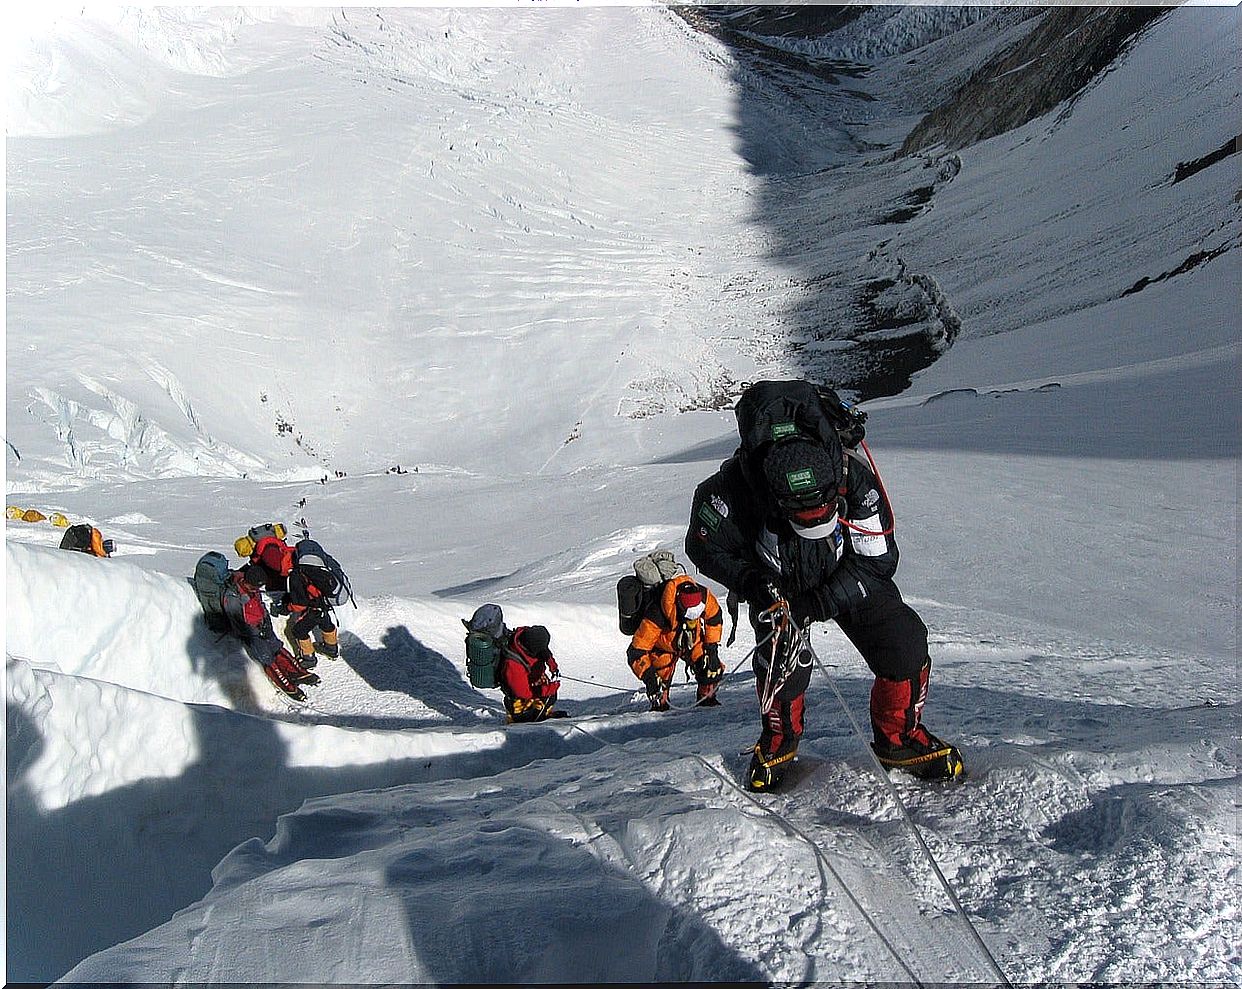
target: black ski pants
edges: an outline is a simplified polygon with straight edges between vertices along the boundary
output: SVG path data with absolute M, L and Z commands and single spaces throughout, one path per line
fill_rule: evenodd
M 885 680 L 907 682 L 916 686 L 929 659 L 927 628 L 917 613 L 903 601 L 895 584 L 890 580 L 882 582 L 861 607 L 846 615 L 837 616 L 834 620 L 858 651 L 874 675 Z M 770 758 L 796 749 L 804 728 L 804 697 L 814 665 L 809 656 L 790 663 L 788 675 L 777 691 L 768 710 L 761 712 L 762 730 L 758 745 L 764 756 Z M 771 665 L 770 652 L 767 647 L 759 647 L 752 661 L 759 697 L 765 696 Z M 752 608 L 750 617 L 758 643 L 771 634 L 771 626 L 756 622 L 757 612 Z M 918 690 L 912 687 L 911 698 L 917 696 Z M 776 668 L 783 666 L 778 657 Z
M 289 633 L 297 640 L 304 640 L 310 637 L 314 629 L 318 628 L 325 632 L 329 632 L 336 628 L 330 611 L 311 608 L 291 620 L 288 626 Z
M 757 744 L 760 759 L 768 763 L 790 757 L 796 752 L 804 727 L 804 695 L 810 681 L 813 661 L 809 654 L 794 657 L 789 654 L 788 647 L 792 641 L 787 635 L 776 643 L 776 653 L 774 657 L 771 641 L 764 642 L 772 635 L 772 625 L 756 622 L 756 611 L 752 609 L 750 617 L 758 645 L 752 659 L 752 667 L 756 676 L 756 690 L 761 704 L 768 691 L 771 676 L 782 677 L 768 707 L 761 711 L 761 734 Z
M 879 590 L 873 592 L 861 607 L 847 615 L 837 616 L 834 620 L 861 655 L 874 675 L 892 680 L 918 679 L 921 669 L 929 662 L 928 630 L 918 614 L 903 601 L 895 584 L 888 579 L 879 585 Z

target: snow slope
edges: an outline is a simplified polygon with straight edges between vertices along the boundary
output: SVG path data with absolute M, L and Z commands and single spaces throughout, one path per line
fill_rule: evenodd
M 260 34 L 241 62 L 260 64 L 243 75 L 171 75 L 141 124 L 120 128 L 107 105 L 95 108 L 112 126 L 106 134 L 26 142 L 10 166 L 10 249 L 24 261 L 9 277 L 9 325 L 15 337 L 48 339 L 11 370 L 10 439 L 33 476 L 62 482 L 65 459 L 85 478 L 257 475 L 303 479 L 415 463 L 539 468 L 572 436 L 629 423 L 616 413 L 645 410 L 649 393 L 694 397 L 725 370 L 713 347 L 697 336 L 721 263 L 704 250 L 742 225 L 745 179 L 723 129 L 694 124 L 727 117 L 730 97 L 720 63 L 698 57 L 699 42 L 653 11 L 630 11 L 634 45 L 619 49 L 608 34 L 619 15 L 606 9 L 546 16 L 514 11 L 326 12 L 314 33 L 281 24 L 234 28 L 239 37 Z M 562 364 L 565 334 L 596 360 L 576 362 L 574 388 L 549 387 L 545 368 Z M 57 149 L 85 141 L 93 164 L 85 183 Z M 675 354 L 680 368 L 652 379 L 647 363 L 653 350 Z M 489 429 L 459 414 L 462 393 L 480 396 Z M 149 140 L 192 149 L 192 157 L 151 155 Z M 520 429 L 548 439 L 519 446 L 499 439 Z M 108 219 L 87 233 L 75 227 L 84 213 Z M 108 314 L 107 334 L 90 333 L 100 312 Z M 586 84 L 587 65 L 609 84 Z M 630 58 L 654 68 L 629 75 Z M 502 359 L 520 346 L 522 362 Z
M 121 547 L 111 561 L 62 553 L 50 523 L 6 523 L 7 969 L 9 981 L 236 983 L 735 981 L 984 983 L 1009 982 L 1239 982 L 1237 797 L 1237 203 L 1233 157 L 1171 186 L 1172 167 L 1222 145 L 1237 93 L 1236 10 L 1174 10 L 1063 113 L 940 161 L 888 159 L 912 122 L 899 95 L 904 60 L 936 53 L 955 75 L 970 58 L 950 34 L 876 64 L 858 86 L 880 97 L 842 120 L 842 98 L 824 101 L 824 125 L 858 140 L 800 152 L 792 131 L 770 134 L 786 170 L 758 172 L 744 155 L 787 116 L 780 91 L 736 67 L 726 50 L 660 8 L 304 10 L 160 9 L 63 15 L 32 30 L 10 66 L 7 160 L 7 502 L 93 521 Z M 868 332 L 855 287 L 888 278 L 894 306 L 931 299 L 961 331 L 903 393 L 869 402 L 869 435 L 897 511 L 901 588 L 931 628 L 934 671 L 927 723 L 963 746 L 971 776 L 953 788 L 877 777 L 851 719 L 864 719 L 870 676 L 834 625 L 819 629 L 799 787 L 756 802 L 735 785 L 758 729 L 743 620 L 718 709 L 647 713 L 616 629 L 612 586 L 637 554 L 662 545 L 680 552 L 691 491 L 733 448 L 730 402 L 742 380 L 801 373 Z M 224 550 L 251 523 L 300 520 L 350 569 L 360 606 L 341 613 L 343 650 L 304 709 L 292 710 L 230 640 L 206 633 L 186 577 L 203 550 Z M 507 728 L 496 697 L 466 683 L 460 619 L 486 600 L 551 629 L 571 720 Z M 883 222 L 934 174 L 934 194 L 904 222 Z M 959 913 L 893 797 L 898 795 L 966 914 Z M 840 43 L 880 53 L 894 36 L 857 37 Z M 1201 246 L 1211 258 L 1157 282 Z M 844 337 L 810 332 L 832 317 Z

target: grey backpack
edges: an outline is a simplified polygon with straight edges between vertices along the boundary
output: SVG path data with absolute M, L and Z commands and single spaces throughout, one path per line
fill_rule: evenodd
M 338 562 L 320 546 L 316 540 L 302 539 L 294 547 L 294 560 L 296 565 L 306 568 L 306 576 L 329 604 L 335 607 L 350 603 L 356 608 L 349 579 Z

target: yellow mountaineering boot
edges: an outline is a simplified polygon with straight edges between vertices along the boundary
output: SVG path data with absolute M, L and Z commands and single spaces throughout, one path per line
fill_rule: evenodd
M 339 649 L 338 632 L 335 628 L 324 632 L 323 631 L 322 640 L 318 645 L 314 647 L 320 653 L 331 659 L 338 659 L 340 654 Z
M 312 639 L 309 638 L 305 639 L 295 639 L 294 643 L 297 649 L 297 662 L 305 669 L 311 669 L 317 664 L 318 660 L 316 655 L 314 643 Z
M 783 782 L 785 767 L 796 757 L 796 745 L 788 751 L 765 756 L 761 752 L 760 746 L 756 743 L 748 772 L 747 789 L 753 792 L 765 792 L 778 790 Z

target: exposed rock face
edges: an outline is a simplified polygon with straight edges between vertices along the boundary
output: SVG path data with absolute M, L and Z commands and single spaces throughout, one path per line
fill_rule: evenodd
M 951 98 L 930 112 L 908 135 L 899 153 L 907 155 L 935 145 L 951 151 L 1014 129 L 1075 96 L 1119 55 L 1132 36 L 1168 10 L 1160 7 L 1056 7 L 1047 11 L 1022 41 L 983 65 Z
M 1135 34 L 1172 8 L 1155 6 L 1059 6 L 1029 13 L 1031 29 L 1020 42 L 988 61 L 955 93 L 925 116 L 907 137 L 899 153 L 907 156 L 934 145 L 953 151 L 1013 129 L 1073 98 L 1116 58 Z M 867 12 L 866 5 L 773 5 L 677 7 L 678 12 L 693 26 L 711 32 L 738 49 L 762 47 L 768 58 L 784 60 L 814 74 L 826 61 L 782 47 L 782 40 L 826 39 Z M 1002 8 L 997 8 L 996 16 L 1011 16 Z M 841 62 L 837 59 L 833 66 L 840 72 Z
M 698 27 L 718 31 L 723 37 L 732 32 L 745 32 L 773 38 L 818 38 L 830 33 L 858 18 L 868 9 L 862 5 L 799 4 L 791 5 L 756 5 L 722 5 L 680 6 L 675 8 L 681 16 Z
M 739 150 L 756 174 L 767 178 L 757 212 L 774 236 L 774 251 L 807 268 L 788 285 L 802 294 L 795 308 L 778 316 L 782 330 L 756 346 L 756 359 L 788 364 L 809 377 L 830 382 L 864 400 L 902 393 L 917 372 L 937 361 L 964 331 L 963 318 L 920 254 L 903 257 L 903 226 L 929 214 L 939 189 L 955 180 L 963 165 L 957 150 L 1017 128 L 1047 114 L 1069 116 L 1086 90 L 1125 58 L 1137 35 L 1172 8 L 1087 6 L 970 8 L 945 5 L 892 9 L 857 4 L 850 7 L 761 5 L 676 8 L 687 23 L 724 41 L 734 53 L 739 83 Z M 817 237 L 859 234 L 869 224 L 881 239 L 858 265 L 843 262 L 833 270 L 817 269 Z M 868 187 L 866 216 L 837 216 L 837 222 L 806 222 L 806 215 L 785 205 L 799 198 L 814 209 L 829 209 L 838 184 L 857 180 Z M 1171 181 L 1184 181 L 1239 151 L 1233 141 L 1177 165 Z M 1213 259 L 1216 248 L 1203 247 L 1180 265 L 1142 279 L 1127 291 L 1132 294 Z M 921 116 L 900 147 L 896 121 L 907 127 Z M 892 127 L 868 130 L 875 119 L 888 119 Z M 870 100 L 882 101 L 879 114 L 868 113 Z

